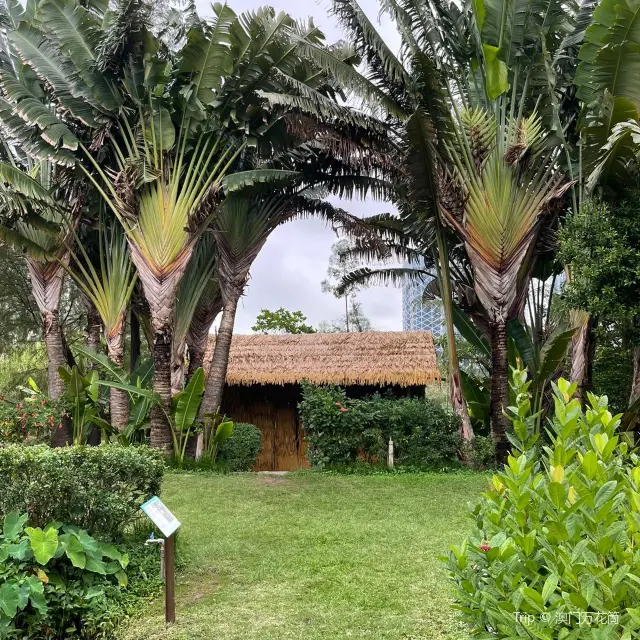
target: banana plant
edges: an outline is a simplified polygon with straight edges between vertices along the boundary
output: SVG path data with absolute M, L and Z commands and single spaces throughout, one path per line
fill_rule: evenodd
M 72 433 L 72 444 L 77 445 L 85 445 L 94 427 L 100 428 L 103 435 L 103 440 L 107 440 L 112 431 L 110 423 L 101 416 L 103 400 L 100 394 L 100 388 L 98 378 L 98 372 L 94 369 L 83 374 L 76 365 L 69 369 L 61 367 L 58 373 L 66 386 L 64 397 L 69 403 L 71 407 Z

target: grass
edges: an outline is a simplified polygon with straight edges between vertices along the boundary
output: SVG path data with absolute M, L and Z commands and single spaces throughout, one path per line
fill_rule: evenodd
M 169 474 L 164 483 L 163 500 L 183 524 L 178 542 L 180 565 L 177 592 L 177 624 L 165 630 L 162 601 L 157 601 L 130 623 L 121 636 L 127 640 L 210 640 L 334 640 L 344 639 L 460 640 L 467 637 L 450 606 L 450 588 L 438 558 L 447 553 L 449 544 L 458 543 L 470 527 L 466 506 L 487 483 L 484 475 L 419 475 L 338 476 L 307 473 L 282 477 L 258 475 Z

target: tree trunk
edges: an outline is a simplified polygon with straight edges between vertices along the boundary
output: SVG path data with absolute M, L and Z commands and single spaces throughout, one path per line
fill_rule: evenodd
M 179 345 L 174 341 L 172 349 L 171 380 L 172 392 L 174 395 L 182 391 L 185 385 L 185 357 L 186 341 L 182 341 Z
M 509 444 L 506 434 L 509 427 L 509 421 L 504 412 L 509 403 L 509 377 L 507 331 L 506 322 L 502 319 L 495 319 L 491 326 L 491 339 L 492 363 L 490 409 L 491 427 L 491 435 L 495 448 L 497 461 L 502 463 L 506 461 L 509 451 Z
M 119 431 L 123 431 L 127 427 L 129 416 L 129 404 L 128 393 L 120 389 L 110 388 L 110 417 L 111 425 Z M 119 367 L 123 368 L 124 358 L 124 321 L 119 330 L 115 331 L 113 337 L 107 336 L 107 345 L 109 358 Z
M 50 397 L 56 399 L 61 397 L 65 391 L 65 386 L 63 381 L 59 374 L 58 369 L 65 366 L 67 363 L 63 341 L 60 327 L 59 316 L 59 310 L 47 311 L 42 314 L 43 320 L 43 334 L 47 352 L 48 366 L 48 393 Z
M 134 371 L 141 354 L 141 334 L 140 323 L 137 315 L 133 308 L 130 311 L 130 355 L 129 370 L 131 374 Z
M 633 346 L 633 375 L 632 386 L 629 403 L 630 406 L 640 399 L 640 345 Z
M 99 353 L 101 350 L 101 338 L 102 326 L 100 316 L 93 302 L 84 296 L 83 295 L 87 316 L 87 323 L 85 329 L 85 337 L 87 348 L 94 352 Z M 89 368 L 95 368 L 94 363 Z
M 593 361 L 595 353 L 596 341 L 595 330 L 597 326 L 597 318 L 584 312 L 572 313 L 575 326 L 580 326 L 573 339 L 572 352 L 571 381 L 578 383 L 578 388 L 576 394 L 582 401 L 585 397 L 587 391 L 591 389 L 592 385 L 592 381 Z
M 227 296 L 224 304 L 220 326 L 216 338 L 213 356 L 200 411 L 200 415 L 218 412 L 221 406 L 227 371 L 232 338 L 238 302 L 243 289 L 234 289 L 232 293 Z M 203 452 L 204 438 L 199 434 L 196 452 L 196 458 L 200 458 Z
M 455 338 L 455 333 L 453 321 L 451 284 L 449 266 L 448 253 L 444 237 L 439 223 L 436 230 L 437 253 L 434 257 L 445 318 L 445 322 L 447 333 L 448 363 L 448 369 L 450 389 L 450 400 L 454 414 L 460 418 L 460 436 L 463 443 L 462 454 L 463 461 L 468 461 L 469 450 L 475 438 L 465 398 L 462 390 Z
M 222 397 L 226 376 L 235 319 L 240 292 L 235 295 L 231 295 L 224 304 L 220 326 L 216 338 L 214 351 L 206 388 L 203 400 L 201 412 L 205 413 L 218 411 L 221 405 Z
M 154 331 L 153 359 L 154 367 L 153 390 L 159 395 L 163 410 L 158 406 L 154 404 L 150 415 L 151 427 L 150 439 L 152 447 L 171 452 L 173 448 L 173 442 L 171 428 L 167 416 L 170 415 L 172 395 L 171 388 L 172 329 L 169 325 L 160 330 Z

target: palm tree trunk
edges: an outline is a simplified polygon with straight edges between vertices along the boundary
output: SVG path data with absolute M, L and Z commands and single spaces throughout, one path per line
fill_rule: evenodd
M 229 296 L 224 305 L 219 329 L 216 338 L 214 351 L 201 410 L 202 413 L 214 412 L 220 409 L 227 370 L 235 319 L 240 292 L 235 295 Z
M 217 412 L 221 406 L 228 365 L 230 351 L 238 302 L 242 292 L 242 287 L 233 289 L 225 298 L 220 326 L 216 338 L 212 360 L 207 379 L 205 392 L 200 410 L 200 415 Z M 200 458 L 203 452 L 204 439 L 201 433 L 198 437 L 196 449 L 196 459 Z
M 58 309 L 53 310 L 42 312 L 43 324 L 43 334 L 47 352 L 48 368 L 48 393 L 50 397 L 56 399 L 61 397 L 65 391 L 65 386 L 63 381 L 58 372 L 59 368 L 66 366 L 67 362 L 65 354 L 65 350 L 60 326 Z
M 466 402 L 462 390 L 455 338 L 452 308 L 452 293 L 448 255 L 445 239 L 440 224 L 437 224 L 436 232 L 437 246 L 437 254 L 434 261 L 438 277 L 445 318 L 445 323 L 447 332 L 448 366 L 451 405 L 455 415 L 460 418 L 460 435 L 463 445 L 462 456 L 465 461 L 468 459 L 469 449 L 475 438 Z
M 119 431 L 123 431 L 127 427 L 129 416 L 129 405 L 127 392 L 118 389 L 110 388 L 110 418 L 112 426 Z M 109 358 L 119 367 L 123 368 L 124 358 L 124 321 L 119 330 L 115 331 L 113 336 L 107 336 L 107 346 Z
M 101 340 L 102 326 L 99 313 L 92 301 L 85 296 L 83 296 L 87 315 L 87 323 L 85 329 L 85 336 L 87 348 L 97 353 L 101 351 Z
M 580 399 L 584 399 L 588 390 L 590 390 L 592 381 L 593 360 L 595 353 L 596 340 L 595 337 L 595 330 L 597 326 L 597 318 L 584 312 L 575 312 L 571 314 L 574 326 L 580 326 L 573 339 L 572 350 L 571 381 L 578 383 L 577 395 Z
M 174 339 L 172 351 L 171 376 L 171 380 L 172 394 L 176 394 L 183 390 L 185 385 L 185 354 L 186 342 L 184 341 L 177 345 Z
M 490 409 L 491 427 L 491 434 L 496 453 L 497 462 L 506 462 L 509 450 L 509 445 L 506 435 L 510 423 L 504 412 L 509 402 L 509 383 L 507 329 L 506 323 L 502 318 L 493 320 L 491 327 L 491 339 L 492 361 Z
M 154 368 L 153 389 L 159 397 L 162 407 L 154 405 L 150 415 L 151 429 L 150 439 L 152 447 L 171 451 L 173 447 L 172 432 L 167 416 L 170 415 L 172 395 L 171 388 L 172 331 L 171 325 L 166 325 L 163 330 L 154 330 L 153 358 Z
M 141 355 L 141 334 L 140 323 L 137 315 L 133 308 L 130 311 L 130 355 L 129 370 L 132 374 Z

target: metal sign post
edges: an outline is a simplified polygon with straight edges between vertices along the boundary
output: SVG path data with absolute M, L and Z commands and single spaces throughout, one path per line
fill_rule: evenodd
M 164 536 L 164 567 L 165 589 L 165 619 L 167 623 L 175 623 L 175 533 L 181 524 L 160 500 L 156 495 L 141 506 L 141 510 L 148 516 Z

